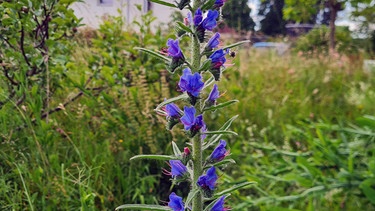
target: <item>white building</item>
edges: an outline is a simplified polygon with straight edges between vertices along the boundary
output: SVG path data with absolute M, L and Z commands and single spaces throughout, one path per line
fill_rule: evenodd
M 154 16 L 158 18 L 152 25 L 158 25 L 162 23 L 168 23 L 171 19 L 171 15 L 174 11 L 178 11 L 180 10 L 150 2 L 147 0 L 84 0 L 84 2 L 79 2 L 75 3 L 71 6 L 75 12 L 75 15 L 79 18 L 83 18 L 82 23 L 86 25 L 97 29 L 101 22 L 102 17 L 107 15 L 118 16 L 119 14 L 118 10 L 120 10 L 126 21 L 129 25 L 135 18 L 139 18 L 143 14 L 152 9 Z M 135 5 L 139 5 L 142 7 L 142 11 L 139 11 Z M 173 0 L 164 0 L 173 4 Z

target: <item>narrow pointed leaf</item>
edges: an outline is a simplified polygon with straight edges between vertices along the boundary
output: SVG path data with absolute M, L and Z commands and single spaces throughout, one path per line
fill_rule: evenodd
M 183 30 L 190 33 L 193 33 L 191 29 L 187 26 L 186 25 L 179 21 L 177 21 L 178 26 Z
M 137 155 L 131 158 L 130 159 L 130 160 L 141 159 L 145 159 L 162 160 L 168 160 L 179 159 L 175 156 L 165 155 Z
M 201 8 L 202 11 L 204 11 L 212 8 L 215 2 L 215 0 L 210 0 L 206 2 Z
M 232 187 L 220 192 L 215 194 L 214 196 L 215 198 L 232 192 L 236 190 L 247 186 L 253 184 L 257 184 L 257 182 L 246 182 L 239 184 L 232 186 Z
M 203 133 L 209 135 L 214 135 L 218 134 L 223 135 L 238 135 L 236 132 L 232 131 L 226 131 L 220 130 L 222 131 L 208 131 Z
M 204 62 L 199 69 L 199 72 L 208 71 L 206 70 L 210 69 L 211 65 L 211 59 L 209 59 L 205 61 Z
M 244 40 L 246 41 L 242 41 L 229 45 L 223 47 L 223 50 L 229 49 L 243 44 L 251 42 L 250 40 Z
M 148 54 L 154 57 L 169 63 L 171 62 L 171 59 L 161 54 L 148 49 L 136 47 L 133 49 L 139 50 Z
M 222 103 L 218 104 L 214 106 L 209 107 L 204 109 L 204 111 L 207 111 L 214 110 L 228 106 L 235 103 L 240 102 L 237 100 L 232 100 Z
M 151 205 L 133 204 L 125 204 L 116 208 L 115 210 L 123 209 L 140 210 L 148 210 L 165 211 L 172 211 L 172 209 L 166 206 L 156 205 Z
M 215 134 L 217 135 L 213 135 L 209 140 L 203 147 L 203 149 L 207 149 L 210 146 L 214 144 L 218 141 L 219 141 L 219 140 L 223 134 Z M 237 115 L 233 117 L 226 122 L 219 130 L 223 130 L 224 131 L 228 130 L 233 121 L 239 116 Z
M 160 0 L 149 0 L 152 2 L 166 6 L 174 8 L 177 8 L 176 5 L 175 5 L 171 3 Z
M 185 92 L 184 94 L 168 99 L 159 104 L 155 109 L 157 111 L 159 110 L 164 106 L 170 103 L 183 99 L 187 99 L 188 97 L 188 96 Z
M 218 198 L 214 200 L 208 205 L 206 207 L 204 210 L 205 211 L 209 211 L 213 206 L 220 198 L 219 196 Z M 225 198 L 228 198 L 226 197 L 230 196 L 230 194 L 226 194 Z
M 179 149 L 177 145 L 173 140 L 172 143 L 172 148 L 174 153 L 176 157 L 181 156 L 182 153 Z
M 200 190 L 196 189 L 194 190 L 189 193 L 185 203 L 185 209 L 188 208 L 190 203 L 194 197 L 199 191 Z
M 215 80 L 215 79 L 212 75 L 207 81 L 206 79 L 203 89 L 204 89 L 209 86 L 216 81 Z
M 236 163 L 235 160 L 231 159 L 225 159 L 221 161 L 213 164 L 215 166 L 219 166 L 224 165 L 230 163 L 235 164 Z

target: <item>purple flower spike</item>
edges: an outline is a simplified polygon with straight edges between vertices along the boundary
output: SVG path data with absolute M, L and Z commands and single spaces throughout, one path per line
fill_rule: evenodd
M 216 170 L 214 166 L 212 166 L 209 170 L 208 168 L 206 175 L 203 175 L 198 178 L 197 184 L 203 189 L 209 191 L 213 191 L 215 188 L 216 182 L 218 178 L 218 177 L 216 174 Z
M 226 1 L 227 0 L 216 0 L 214 4 L 214 8 L 218 9 L 223 6 Z
M 214 10 L 215 11 L 211 10 L 208 10 L 207 17 L 201 22 L 203 23 L 201 23 L 204 29 L 211 31 L 215 28 L 217 24 L 216 19 L 217 19 L 219 14 L 218 11 Z
M 182 197 L 177 196 L 173 191 L 169 196 L 170 202 L 169 200 L 168 206 L 174 211 L 184 211 L 184 204 L 182 200 Z
M 200 8 L 197 8 L 199 9 L 195 12 L 194 19 L 194 26 L 197 26 L 202 22 L 203 16 L 202 12 Z
M 224 202 L 225 196 L 222 196 L 213 206 L 211 209 L 211 211 L 225 211 L 229 209 L 224 208 Z
M 226 145 L 226 142 L 224 140 L 220 140 L 220 143 L 218 145 L 211 154 L 209 160 L 212 162 L 218 162 L 224 159 L 229 153 L 230 152 L 225 149 Z
M 198 115 L 196 118 L 195 115 L 196 111 L 194 107 L 186 107 L 185 105 L 184 110 L 184 114 L 180 119 L 184 126 L 184 129 L 191 132 L 191 137 L 192 137 L 201 130 L 201 129 L 206 127 L 206 126 L 203 120 L 203 116 L 202 115 Z
M 171 174 L 172 178 L 181 177 L 185 175 L 186 172 L 187 174 L 187 169 L 180 160 L 170 160 L 169 163 L 171 166 Z
M 219 39 L 220 39 L 220 35 L 217 31 L 209 40 L 207 43 L 206 48 L 207 51 L 210 51 L 218 46 L 220 42 Z
M 186 91 L 189 95 L 194 97 L 198 97 L 204 85 L 204 83 L 202 80 L 202 76 L 198 73 L 197 72 L 193 74 L 192 74 L 190 69 L 187 68 L 183 70 L 183 75 L 182 75 L 178 84 L 179 87 L 181 91 Z
M 170 103 L 165 106 L 165 110 L 167 114 L 167 119 L 170 118 L 179 118 L 183 115 L 180 114 L 182 114 L 182 110 L 175 104 L 174 103 Z

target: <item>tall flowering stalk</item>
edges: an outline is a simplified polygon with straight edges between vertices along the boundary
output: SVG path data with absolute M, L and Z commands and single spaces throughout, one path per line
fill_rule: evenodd
M 184 21 L 176 23 L 177 39 L 169 39 L 167 43 L 168 51 L 165 55 L 143 48 L 138 49 L 157 57 L 164 61 L 169 71 L 181 75 L 178 85 L 178 89 L 182 94 L 173 98 L 164 100 L 155 110 L 159 113 L 166 116 L 168 130 L 179 128 L 185 130 L 187 136 L 190 140 L 189 144 L 192 148 L 187 147 L 181 152 L 176 143 L 172 142 L 174 155 L 138 155 L 131 159 L 155 159 L 168 161 L 171 170 L 163 170 L 165 174 L 170 175 L 173 182 L 177 184 L 182 181 L 190 182 L 190 191 L 186 200 L 172 192 L 169 197 L 168 205 L 149 205 L 129 204 L 122 205 L 115 209 L 149 210 L 165 210 L 182 211 L 186 210 L 199 211 L 225 211 L 225 200 L 230 192 L 250 184 L 251 182 L 240 183 L 217 194 L 218 171 L 221 165 L 235 162 L 228 157 L 227 141 L 221 138 L 225 135 L 236 135 L 236 133 L 228 130 L 230 126 L 237 116 L 232 117 L 218 130 L 210 130 L 205 123 L 204 117 L 206 112 L 212 112 L 223 108 L 237 102 L 237 100 L 232 100 L 218 104 L 220 93 L 220 88 L 217 84 L 221 77 L 228 52 L 230 48 L 240 45 L 246 41 L 219 48 L 220 34 L 213 32 L 217 24 L 221 8 L 226 0 L 179 0 L 174 4 L 160 0 L 150 0 L 166 6 L 189 10 L 188 14 Z M 190 49 L 190 59 L 186 58 L 187 53 L 180 48 L 179 41 L 182 36 L 189 36 L 191 40 Z

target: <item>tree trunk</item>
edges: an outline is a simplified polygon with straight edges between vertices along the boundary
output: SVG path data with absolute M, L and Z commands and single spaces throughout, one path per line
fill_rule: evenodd
M 330 21 L 329 26 L 330 30 L 329 37 L 329 49 L 330 53 L 334 52 L 335 48 L 335 29 L 336 31 L 335 22 L 337 17 L 338 9 L 339 11 L 338 5 L 341 4 L 335 1 L 337 0 L 330 0 L 329 4 L 330 12 Z

